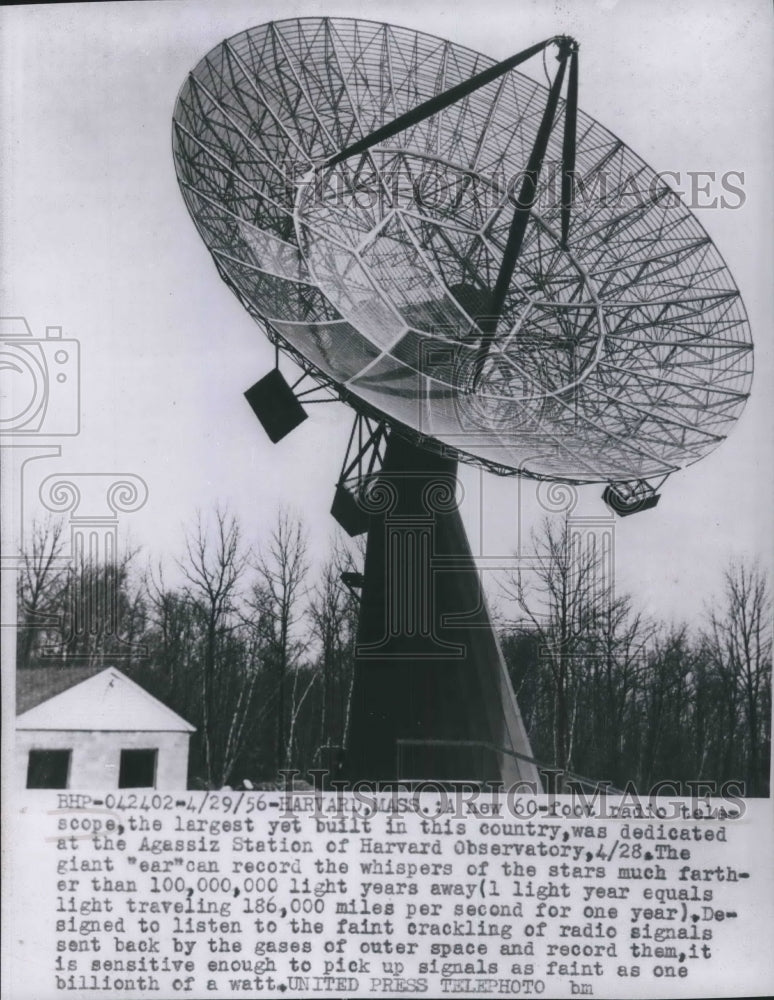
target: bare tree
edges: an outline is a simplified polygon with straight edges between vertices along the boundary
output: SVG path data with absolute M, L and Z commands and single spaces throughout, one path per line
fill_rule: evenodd
M 316 670 L 302 667 L 298 662 L 292 669 L 293 680 L 289 702 L 288 723 L 284 767 L 289 770 L 293 765 L 303 763 L 297 757 L 298 750 L 297 743 L 297 736 L 299 720 L 303 707 L 312 689 L 318 680 L 319 674 Z M 303 674 L 303 680 L 299 688 L 299 679 Z
M 239 589 L 249 556 L 242 543 L 240 527 L 234 516 L 219 508 L 215 512 L 212 534 L 208 532 L 199 512 L 194 531 L 186 536 L 186 556 L 178 564 L 187 582 L 186 591 L 187 597 L 200 620 L 203 636 L 203 648 L 200 668 L 203 730 L 202 734 L 204 762 L 208 783 L 216 780 L 214 753 L 215 725 L 216 721 L 214 684 L 218 667 L 219 651 L 228 632 L 235 627 L 234 617 L 237 607 Z
M 52 519 L 49 515 L 44 522 L 33 522 L 29 544 L 22 551 L 22 566 L 18 582 L 20 612 L 19 623 L 21 634 L 19 639 L 17 663 L 20 668 L 30 667 L 33 650 L 41 630 L 59 626 L 61 619 L 61 597 L 68 570 L 61 560 L 64 547 L 64 522 L 59 519 Z
M 281 508 L 268 545 L 260 554 L 255 567 L 259 575 L 248 603 L 255 627 L 263 631 L 267 654 L 273 673 L 277 702 L 275 738 L 275 764 L 277 769 L 287 765 L 292 748 L 289 736 L 298 690 L 298 679 L 295 675 L 300 665 L 300 658 L 307 644 L 297 628 L 307 612 L 303 601 L 308 567 L 306 532 L 299 517 Z M 294 674 L 292 687 L 288 692 L 288 676 Z
M 262 645 L 246 638 L 245 629 L 241 627 L 229 633 L 223 644 L 222 662 L 217 679 L 216 711 L 213 715 L 213 722 L 217 729 L 217 742 L 215 782 L 219 788 L 231 780 L 234 770 L 244 752 L 247 734 L 262 723 L 271 706 L 270 702 L 265 702 L 256 713 L 256 694 L 259 682 L 264 674 Z
M 337 540 L 329 557 L 326 561 L 311 597 L 309 608 L 312 634 L 319 648 L 321 686 L 318 749 L 328 745 L 344 747 L 347 741 L 349 717 L 354 676 L 353 663 L 358 607 L 352 592 L 342 582 L 342 573 L 354 571 L 354 560 L 352 552 Z
M 536 561 L 529 569 L 517 568 L 502 586 L 507 597 L 516 601 L 522 617 L 514 626 L 530 631 L 538 640 L 541 665 L 549 674 L 553 697 L 552 714 L 553 754 L 555 766 L 568 771 L 572 762 L 576 727 L 578 719 L 578 700 L 586 660 L 594 652 L 593 633 L 606 596 L 600 586 L 599 562 L 592 554 L 573 550 L 566 521 L 559 526 L 554 521 L 546 517 L 539 534 L 533 534 Z
M 694 665 L 693 659 L 694 653 L 690 635 L 684 623 L 663 626 L 653 638 L 649 646 L 638 699 L 641 717 L 639 721 L 640 737 L 639 753 L 630 765 L 640 787 L 647 788 L 655 782 L 666 778 L 675 781 L 694 778 L 688 751 L 695 699 L 693 689 Z
M 769 755 L 764 752 L 770 741 L 772 634 L 772 607 L 768 581 L 760 566 L 734 562 L 724 572 L 724 592 L 722 608 L 710 612 L 710 647 L 716 669 L 725 680 L 729 699 L 738 697 L 739 718 L 742 724 L 745 755 L 745 774 L 748 794 L 764 794 Z
M 595 621 L 587 689 L 585 693 L 587 760 L 598 762 L 599 774 L 622 787 L 632 776 L 632 762 L 637 756 L 637 736 L 640 728 L 636 715 L 637 696 L 646 666 L 647 649 L 655 634 L 655 625 L 635 609 L 630 596 L 626 594 L 603 600 Z
M 125 543 L 120 553 L 112 551 L 109 558 L 100 561 L 84 550 L 64 556 L 63 522 L 50 519 L 34 525 L 29 544 L 24 551 L 19 585 L 20 625 L 23 629 L 18 651 L 18 665 L 23 668 L 34 664 L 95 666 L 110 658 L 119 658 L 127 665 L 135 665 L 144 651 L 142 641 L 146 628 L 146 607 L 142 589 L 134 578 L 131 566 L 140 549 Z
M 144 577 L 144 587 L 151 617 L 153 655 L 155 662 L 167 679 L 170 692 L 174 692 L 179 672 L 186 673 L 187 661 L 193 646 L 192 629 L 192 617 L 185 595 L 169 587 L 166 583 L 163 564 L 159 561 L 156 567 L 148 565 Z

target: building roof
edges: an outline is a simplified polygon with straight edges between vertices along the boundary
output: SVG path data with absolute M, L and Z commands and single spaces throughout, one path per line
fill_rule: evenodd
M 86 679 L 105 670 L 105 663 L 94 665 L 66 665 L 37 666 L 17 669 L 15 675 L 16 715 L 19 715 Z M 133 673 L 126 671 L 131 678 Z
M 114 667 L 109 667 L 17 716 L 16 725 L 17 730 L 82 731 L 153 731 L 194 732 L 196 728 Z

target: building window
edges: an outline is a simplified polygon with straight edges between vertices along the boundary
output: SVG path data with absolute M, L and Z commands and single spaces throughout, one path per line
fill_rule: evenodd
M 121 753 L 118 788 L 155 788 L 157 753 L 157 749 L 122 749 Z
M 26 787 L 30 789 L 67 789 L 70 769 L 71 755 L 71 749 L 34 749 L 29 751 Z

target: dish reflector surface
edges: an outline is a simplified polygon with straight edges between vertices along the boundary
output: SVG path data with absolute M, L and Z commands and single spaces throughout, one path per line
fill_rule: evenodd
M 379 23 L 344 19 L 311 18 L 270 23 L 241 33 L 215 47 L 195 68 L 180 92 L 175 109 L 173 141 L 177 174 L 187 206 L 224 280 L 273 340 L 337 389 L 356 408 L 386 417 L 398 431 L 421 443 L 443 447 L 496 471 L 580 482 L 621 481 L 659 477 L 700 459 L 724 439 L 745 405 L 752 373 L 752 347 L 745 311 L 731 275 L 701 225 L 664 182 L 617 138 L 588 116 L 578 111 L 575 202 L 567 250 L 559 246 L 563 103 L 555 122 L 523 246 L 483 372 L 475 382 L 471 377 L 489 290 L 496 279 L 520 181 L 546 104 L 547 88 L 513 70 L 443 111 L 334 167 L 319 169 L 326 159 L 371 131 L 495 63 L 483 55 L 423 33 Z

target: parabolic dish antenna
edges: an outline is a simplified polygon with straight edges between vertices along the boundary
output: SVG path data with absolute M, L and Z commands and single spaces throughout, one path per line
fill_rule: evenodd
M 359 412 L 382 419 L 410 440 L 505 474 L 622 485 L 657 480 L 702 458 L 725 438 L 745 405 L 752 374 L 751 338 L 744 308 L 732 277 L 702 226 L 664 181 L 614 135 L 559 95 L 556 77 L 550 89 L 478 53 L 423 33 L 379 23 L 331 17 L 270 22 L 225 40 L 200 61 L 179 93 L 174 115 L 174 150 L 177 173 L 187 206 L 223 278 L 273 341 Z M 509 247 L 522 181 L 542 136 L 543 149 L 516 256 L 494 309 L 492 301 Z M 487 72 L 492 78 L 412 124 L 412 111 Z M 577 86 L 577 45 L 562 37 L 535 46 L 509 61 L 517 64 L 555 43 Z M 563 180 L 572 132 L 573 208 L 570 220 Z M 373 135 L 404 115 L 409 123 L 384 139 Z M 555 109 L 546 129 L 546 108 L 554 95 Z
M 457 504 L 457 460 L 501 472 L 569 482 L 606 482 L 605 500 L 622 515 L 654 506 L 662 479 L 705 455 L 727 435 L 747 399 L 752 370 L 750 332 L 737 288 L 709 237 L 673 191 L 617 138 L 578 109 L 578 43 L 564 36 L 547 39 L 500 63 L 427 34 L 368 21 L 311 18 L 266 24 L 227 39 L 203 58 L 181 88 L 174 114 L 174 157 L 184 199 L 224 281 L 277 345 L 314 381 L 311 391 L 288 385 L 277 367 L 244 394 L 274 442 L 305 418 L 300 400 L 320 388 L 352 405 L 357 415 L 331 513 L 352 534 L 369 531 L 363 573 L 344 574 L 360 594 L 346 767 L 349 778 L 529 781 L 540 780 Z M 547 88 L 516 72 L 516 66 L 555 49 Z M 286 716 L 279 678 L 278 733 Z

